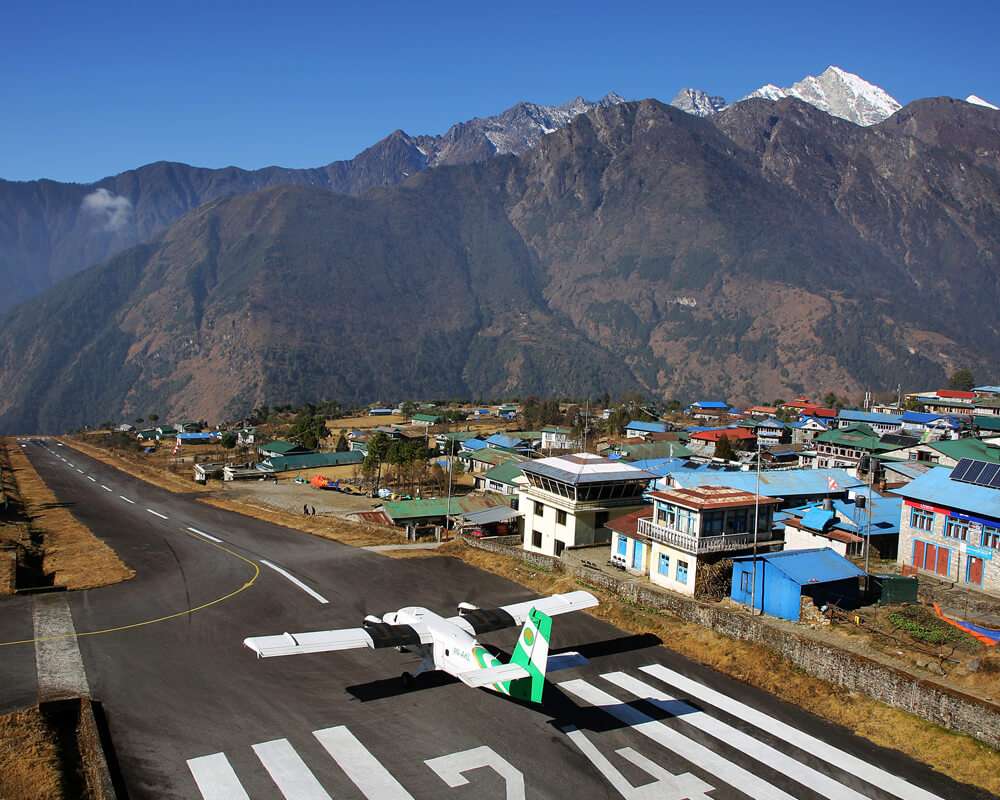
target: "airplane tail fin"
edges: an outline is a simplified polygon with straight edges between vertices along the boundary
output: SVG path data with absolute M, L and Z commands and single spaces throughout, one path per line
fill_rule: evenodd
M 532 608 L 526 619 L 510 662 L 522 667 L 529 673 L 529 677 L 518 679 L 510 683 L 510 696 L 537 703 L 541 703 L 545 680 L 552 623 L 551 617 L 536 608 Z

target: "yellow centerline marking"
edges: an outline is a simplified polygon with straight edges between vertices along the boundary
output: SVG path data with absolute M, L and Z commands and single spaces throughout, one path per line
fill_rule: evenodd
M 149 620 L 113 627 L 59 636 L 43 637 L 5 642 L 0 642 L 0 647 L 29 644 L 33 644 L 40 641 L 50 641 L 66 639 L 77 639 L 119 632 L 147 626 L 182 617 L 200 611 L 228 600 L 253 586 L 260 574 L 260 566 L 255 562 L 221 545 L 196 537 L 192 534 L 184 531 L 188 535 L 231 555 L 250 565 L 255 573 L 248 581 L 238 588 L 222 596 L 193 608 Z

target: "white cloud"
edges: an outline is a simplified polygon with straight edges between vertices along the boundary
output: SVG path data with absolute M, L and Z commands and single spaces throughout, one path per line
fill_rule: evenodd
M 103 188 L 99 188 L 84 197 L 81 204 L 81 209 L 86 212 L 95 215 L 103 224 L 104 229 L 110 231 L 118 230 L 129 221 L 132 211 L 132 202 L 124 196 L 114 194 Z

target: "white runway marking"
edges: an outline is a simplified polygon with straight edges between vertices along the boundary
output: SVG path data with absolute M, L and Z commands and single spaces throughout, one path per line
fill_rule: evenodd
M 287 739 L 280 739 L 253 745 L 253 749 L 286 800 L 331 800 L 331 796 L 326 792 Z
M 112 492 L 112 489 L 107 486 L 102 484 L 101 487 L 103 489 L 108 492 Z
M 456 788 L 471 783 L 464 773 L 481 768 L 491 768 L 504 779 L 506 800 L 525 800 L 525 784 L 523 774 L 505 759 L 486 745 L 424 761 L 450 788 Z
M 88 479 L 93 482 L 96 482 L 96 480 L 94 477 L 87 475 Z
M 793 727 L 668 668 L 658 665 L 652 665 L 639 668 L 644 672 L 677 688 L 687 695 L 700 699 L 805 751 L 820 754 L 825 761 L 878 787 L 904 800 L 943 800 L 939 796 L 922 789 L 863 760 L 832 746 Z
M 120 499 L 130 504 L 134 504 L 136 503 L 132 500 L 124 496 L 119 495 Z
M 413 800 L 412 796 L 386 769 L 344 725 L 315 731 L 314 735 L 356 786 L 370 800 Z
M 698 766 L 750 797 L 762 800 L 793 800 L 792 796 L 704 746 L 662 723 L 651 718 L 600 689 L 579 679 L 558 683 L 560 688 L 607 712 L 639 733 L 646 736 L 677 755 Z
M 667 712 L 681 720 L 713 736 L 803 785 L 832 800 L 867 800 L 865 796 L 734 727 L 713 717 L 622 672 L 601 674 L 602 678 Z
M 80 469 L 81 468 L 76 468 L 76 472 L 77 470 L 80 474 L 84 474 L 84 470 Z
M 261 563 L 276 571 L 322 604 L 327 604 L 328 600 L 282 568 L 262 558 Z
M 168 518 L 167 516 L 160 513 L 152 509 L 146 508 L 147 512 L 162 519 L 167 520 Z
M 223 540 L 201 531 L 192 527 L 188 527 L 187 530 L 209 540 L 220 544 Z
M 187 764 L 201 793 L 204 800 L 250 800 L 224 753 L 217 753 L 212 755 L 187 760 Z

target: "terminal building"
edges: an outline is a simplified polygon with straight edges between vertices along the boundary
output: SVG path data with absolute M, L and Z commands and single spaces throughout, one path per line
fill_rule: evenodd
M 643 494 L 655 475 L 620 461 L 614 461 L 587 453 L 578 453 L 523 462 L 519 465 L 526 482 L 518 484 L 518 508 L 523 514 L 524 534 L 523 545 L 525 550 L 560 557 L 566 547 L 576 547 L 610 542 L 612 532 L 608 525 L 610 521 L 636 511 L 644 505 Z

